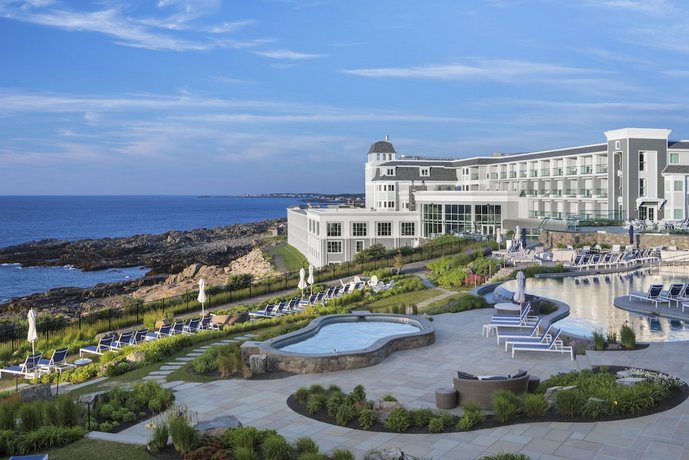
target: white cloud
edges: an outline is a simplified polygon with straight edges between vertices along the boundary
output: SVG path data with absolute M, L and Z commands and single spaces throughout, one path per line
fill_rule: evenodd
M 308 60 L 322 58 L 327 56 L 323 54 L 317 54 L 297 52 L 289 50 L 280 50 L 256 51 L 252 51 L 258 55 L 272 59 L 293 60 Z
M 587 4 L 597 7 L 601 7 L 620 10 L 626 10 L 645 14 L 664 15 L 674 10 L 674 7 L 669 0 L 587 0 Z

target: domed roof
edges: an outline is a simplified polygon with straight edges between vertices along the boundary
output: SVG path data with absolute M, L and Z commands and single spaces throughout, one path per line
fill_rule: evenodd
M 368 154 L 375 153 L 396 153 L 392 143 L 387 140 L 379 141 L 372 144 L 369 150 Z

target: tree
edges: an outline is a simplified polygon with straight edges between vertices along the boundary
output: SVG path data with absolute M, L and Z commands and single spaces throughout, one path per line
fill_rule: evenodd
M 400 274 L 403 268 L 404 264 L 404 259 L 401 250 L 399 250 L 395 256 L 393 260 L 393 265 L 396 271 L 396 274 Z

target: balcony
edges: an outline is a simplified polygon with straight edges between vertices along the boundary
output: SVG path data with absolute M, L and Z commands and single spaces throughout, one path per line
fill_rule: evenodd
M 472 173 L 470 177 L 471 180 L 478 180 L 479 178 L 479 174 L 477 173 Z
M 595 196 L 601 198 L 607 198 L 608 196 L 607 189 L 596 189 L 595 192 Z
M 608 166 L 606 165 L 596 165 L 596 173 L 607 173 L 608 171 Z
M 562 176 L 563 174 L 563 168 L 553 168 L 552 173 L 553 171 L 553 176 Z
M 519 172 L 519 177 L 522 178 L 526 178 L 527 176 L 527 171 L 524 170 Z
M 536 197 L 537 195 L 536 191 L 534 190 L 526 190 L 526 196 L 529 197 Z
M 529 177 L 538 177 L 538 175 L 537 170 L 531 170 L 529 173 Z
M 498 179 L 498 173 L 490 173 L 490 179 Z
M 507 173 L 505 172 L 501 172 L 500 175 L 500 179 L 506 179 L 507 177 Z
M 570 197 L 576 197 L 576 190 L 572 189 L 566 189 L 565 192 L 565 196 Z
M 588 198 L 592 197 L 592 190 L 588 189 L 580 189 L 578 192 L 578 196 L 581 197 Z
M 539 196 L 546 197 L 550 196 L 550 190 L 541 189 L 540 191 L 539 189 Z
M 509 172 L 509 178 L 515 178 L 517 177 L 517 173 L 513 171 L 514 172 Z
M 543 168 L 545 169 L 541 169 L 541 177 L 550 176 L 550 168 Z
M 576 175 L 577 173 L 577 167 L 575 166 L 571 166 L 566 168 L 566 174 L 569 175 Z
M 581 174 L 592 174 L 593 172 L 593 167 L 589 165 L 583 165 L 581 169 Z
M 562 190 L 561 190 L 557 189 L 559 190 L 554 190 L 551 192 L 551 196 L 561 197 L 562 195 Z

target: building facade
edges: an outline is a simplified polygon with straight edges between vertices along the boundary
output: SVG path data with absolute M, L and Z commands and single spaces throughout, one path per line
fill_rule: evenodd
M 365 208 L 293 208 L 288 210 L 288 242 L 299 250 L 317 267 L 351 260 L 357 252 L 379 242 L 389 249 L 416 245 L 422 240 L 448 233 L 472 233 L 493 234 L 516 224 L 536 228 L 566 228 L 568 220 L 593 219 L 639 219 L 649 221 L 677 221 L 688 219 L 687 190 L 689 183 L 689 141 L 669 142 L 670 129 L 626 128 L 605 132 L 605 143 L 545 151 L 451 160 L 399 155 L 388 138 L 374 143 L 369 150 L 365 167 Z

